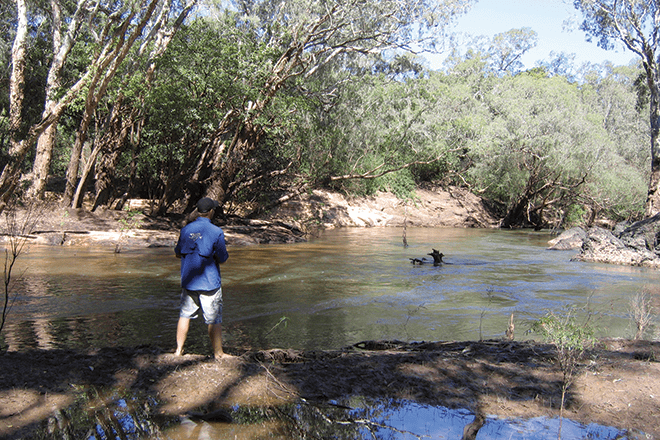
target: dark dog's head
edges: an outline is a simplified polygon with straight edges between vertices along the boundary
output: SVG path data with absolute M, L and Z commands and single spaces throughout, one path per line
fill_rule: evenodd
M 444 255 L 444 254 L 435 249 L 432 249 L 433 252 L 428 254 L 429 255 L 433 257 L 434 263 L 435 264 L 439 264 L 443 263 L 442 259 Z

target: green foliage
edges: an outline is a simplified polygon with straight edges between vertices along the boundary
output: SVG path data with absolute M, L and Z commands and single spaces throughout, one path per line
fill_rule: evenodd
M 412 174 L 408 171 L 404 170 L 388 174 L 377 179 L 377 181 L 380 190 L 392 192 L 396 196 L 401 199 L 407 199 L 412 197 L 417 186 Z
M 558 360 L 562 365 L 570 361 L 577 361 L 586 349 L 593 347 L 596 341 L 593 327 L 588 322 L 578 322 L 575 309 L 567 308 L 562 315 L 551 312 L 532 324 L 532 330 L 540 335 L 548 342 L 554 345 L 557 349 Z M 566 368 L 571 367 L 566 364 Z M 564 366 L 561 371 L 565 371 Z
M 442 27 L 468 8 L 470 2 L 454 1 L 414 3 L 392 1 L 336 2 L 332 20 L 318 21 L 327 11 L 325 3 L 311 0 L 285 3 L 247 2 L 235 11 L 209 5 L 179 31 L 165 53 L 157 60 L 156 81 L 148 86 L 140 59 L 122 64 L 96 114 L 97 122 L 87 133 L 91 142 L 103 135 L 102 123 L 116 97 L 122 96 L 126 112 L 138 107 L 142 112 L 130 129 L 136 145 L 125 145 L 116 172 L 117 179 L 126 183 L 136 168 L 137 189 L 156 199 L 170 190 L 178 201 L 211 185 L 213 172 L 235 160 L 240 164 L 226 173 L 232 181 L 225 187 L 233 203 L 246 202 L 261 206 L 292 187 L 323 186 L 364 195 L 386 189 L 407 198 L 421 182 L 465 185 L 497 203 L 541 218 L 549 213 L 571 224 L 591 212 L 618 220 L 642 216 L 649 178 L 648 123 L 648 94 L 640 67 L 601 65 L 578 70 L 569 55 L 560 54 L 537 68 L 521 73 L 520 56 L 536 44 L 536 34 L 529 28 L 513 29 L 489 39 L 475 39 L 465 53 L 453 48 L 443 71 L 424 71 L 421 58 L 402 52 L 382 49 L 412 41 L 417 30 L 426 36 L 442 34 Z M 47 18 L 31 24 L 26 114 L 27 124 L 40 117 L 51 44 Z M 51 172 L 63 177 L 87 95 L 84 89 L 62 117 Z M 99 48 L 89 28 L 83 27 L 64 68 L 62 93 L 85 71 Z M 8 132 L 8 69 L 0 69 L 0 133 Z M 11 8 L 0 8 L 0 33 L 11 41 Z M 244 135 L 251 148 L 229 152 L 230 143 Z M 10 44 L 0 45 L 0 67 L 8 65 Z M 0 135 L 2 151 L 8 151 L 8 137 Z
M 588 200 L 591 209 L 608 214 L 637 211 L 644 188 L 638 162 L 632 163 L 621 156 L 621 146 L 606 129 L 605 117 L 613 118 L 591 100 L 591 87 L 567 82 L 564 78 L 522 74 L 514 77 L 501 79 L 486 97 L 491 113 L 491 121 L 484 130 L 480 140 L 470 151 L 474 165 L 469 171 L 470 182 L 483 189 L 486 196 L 505 204 L 514 209 L 521 200 L 527 202 L 526 211 L 537 209 L 551 199 L 555 207 L 572 206 L 575 200 Z M 613 126 L 621 127 L 620 123 L 612 122 Z
M 475 37 L 462 46 L 467 47 L 463 53 L 462 49 L 455 45 L 451 48 L 451 52 L 445 63 L 450 72 L 455 72 L 458 66 L 463 69 L 469 66 L 498 77 L 517 74 L 522 71 L 523 64 L 520 60 L 522 56 L 537 45 L 537 33 L 529 27 L 514 29 L 494 35 L 492 39 L 481 36 Z
M 591 315 L 589 313 L 585 321 L 579 323 L 575 315 L 576 310 L 572 308 L 568 308 L 561 314 L 550 312 L 532 325 L 532 331 L 540 334 L 544 339 L 555 347 L 557 362 L 563 375 L 560 417 L 562 419 L 567 390 L 571 385 L 579 363 L 586 350 L 594 346 L 596 342 L 594 335 L 594 330 L 590 322 Z M 561 439 L 561 421 L 558 432 Z
M 523 65 L 520 59 L 527 51 L 535 47 L 537 42 L 537 33 L 528 27 L 518 29 L 514 29 L 494 36 L 489 49 L 489 53 L 494 71 L 500 73 L 504 72 L 514 74 L 522 70 Z
M 584 206 L 577 204 L 570 204 L 565 208 L 564 213 L 564 225 L 567 227 L 582 226 L 586 224 L 586 218 L 587 212 Z
M 198 18 L 178 33 L 166 52 L 158 61 L 159 69 L 155 85 L 149 93 L 146 104 L 149 109 L 149 118 L 144 130 L 138 157 L 138 168 L 141 178 L 155 183 L 150 186 L 161 192 L 179 176 L 194 173 L 193 168 L 197 167 L 198 178 L 203 178 L 203 173 L 208 173 L 209 159 L 202 156 L 214 145 L 225 144 L 221 151 L 226 150 L 241 123 L 249 117 L 251 104 L 262 98 L 260 94 L 268 80 L 273 65 L 281 54 L 278 49 L 262 41 L 258 22 L 248 20 L 236 13 L 226 11 L 213 22 L 206 18 Z M 295 149 L 286 150 L 286 142 L 280 145 L 281 139 L 287 139 L 293 126 L 291 119 L 292 109 L 305 110 L 306 102 L 294 94 L 286 93 L 273 98 L 270 106 L 255 119 L 254 124 L 263 125 L 264 140 L 253 156 L 247 158 L 239 174 L 234 176 L 237 182 L 255 173 L 264 173 L 280 164 L 280 157 L 295 153 Z M 225 160 L 218 156 L 215 161 Z
M 286 329 L 288 326 L 290 320 L 287 316 L 282 316 L 280 319 L 266 334 L 267 335 L 279 328 Z
M 584 198 L 589 197 L 593 202 L 588 204 L 602 215 L 616 221 L 643 219 L 648 188 L 647 173 L 633 167 L 626 163 L 618 157 L 612 157 L 609 165 L 603 165 L 604 169 L 601 173 L 594 174 L 593 178 L 584 189 Z
M 546 341 L 554 346 L 556 350 L 556 359 L 564 377 L 564 383 L 565 389 L 569 386 L 578 364 L 586 350 L 593 347 L 596 342 L 594 329 L 590 323 L 591 313 L 582 321 L 578 321 L 575 308 L 568 307 L 561 313 L 548 312 L 548 314 L 532 324 L 532 331 L 541 335 Z
M 131 207 L 127 206 L 124 209 L 125 213 L 126 213 L 124 217 L 119 219 L 118 221 L 121 225 L 121 232 L 131 229 L 139 228 L 142 223 L 141 216 L 142 218 L 143 214 L 140 210 L 134 210 L 129 208 Z
M 408 194 L 421 182 L 429 182 L 450 179 L 453 172 L 465 165 L 465 153 L 478 134 L 485 115 L 484 110 L 473 97 L 480 86 L 476 75 L 465 78 L 455 76 L 449 77 L 441 73 L 429 73 L 428 77 L 413 78 L 398 82 L 385 75 L 366 76 L 352 82 L 342 95 L 332 114 L 335 125 L 327 125 L 322 128 L 331 140 L 330 161 L 324 171 L 333 176 L 355 176 L 356 178 L 343 180 L 339 183 L 344 190 L 370 192 L 381 189 L 387 189 L 404 196 Z

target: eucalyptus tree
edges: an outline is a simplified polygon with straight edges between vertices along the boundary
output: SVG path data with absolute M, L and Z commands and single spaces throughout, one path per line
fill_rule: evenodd
M 577 66 L 575 65 L 576 53 L 557 52 L 551 51 L 549 57 L 550 59 L 537 61 L 536 66 L 544 69 L 550 75 L 559 75 L 565 77 L 570 82 L 575 82 L 577 79 Z
M 329 64 L 344 72 L 347 79 L 356 65 L 355 59 L 369 60 L 371 56 L 389 51 L 412 50 L 433 45 L 448 23 L 469 6 L 470 0 L 418 0 L 413 2 L 401 0 L 337 0 L 330 2 L 314 0 L 274 1 L 254 1 L 235 3 L 240 26 L 254 27 L 253 41 L 270 57 L 264 65 L 263 77 L 235 79 L 251 85 L 250 96 L 237 97 L 227 107 L 225 100 L 217 103 L 225 109 L 223 117 L 216 121 L 204 151 L 199 155 L 201 162 L 197 168 L 202 171 L 197 180 L 203 184 L 185 197 L 189 197 L 205 194 L 226 203 L 238 188 L 260 180 L 245 174 L 251 161 L 260 154 L 259 148 L 268 145 L 269 130 L 278 126 L 287 115 L 296 113 L 295 106 L 287 105 L 287 96 L 283 91 L 304 90 L 304 83 Z M 271 173 L 285 173 L 289 162 Z M 178 178 L 183 181 L 186 177 L 182 174 Z
M 86 92 L 83 115 L 72 150 L 66 177 L 66 186 L 63 198 L 63 204 L 79 208 L 82 203 L 84 192 L 90 173 L 95 170 L 95 193 L 94 208 L 107 202 L 113 190 L 115 170 L 121 153 L 127 143 L 135 147 L 139 142 L 145 115 L 144 101 L 147 88 L 151 86 L 155 73 L 157 59 L 163 54 L 188 15 L 197 4 L 197 0 L 188 0 L 184 3 L 171 0 L 161 0 L 148 26 L 144 30 L 146 34 L 136 39 L 139 44 L 134 51 L 130 47 L 113 63 L 111 71 L 107 75 L 94 77 Z M 95 118 L 98 129 L 93 140 L 93 147 L 87 159 L 76 187 L 83 144 L 87 141 L 89 126 Z M 106 97 L 108 112 L 97 112 L 100 101 Z M 112 84 L 116 73 L 120 73 L 120 80 Z
M 519 29 L 512 29 L 506 32 L 497 34 L 492 39 L 488 52 L 491 61 L 492 69 L 496 72 L 514 74 L 520 72 L 524 67 L 521 59 L 523 55 L 536 46 L 537 42 L 537 32 L 527 26 Z
M 162 24 L 158 12 L 164 8 L 165 0 L 130 0 L 107 3 L 101 0 L 50 0 L 52 46 L 50 52 L 45 55 L 45 61 L 51 64 L 46 87 L 46 101 L 40 118 L 35 123 L 26 123 L 23 117 L 25 93 L 26 58 L 31 36 L 28 31 L 28 24 L 41 19 L 33 16 L 26 0 L 14 0 L 16 27 L 12 49 L 10 84 L 9 132 L 10 142 L 7 161 L 0 176 L 0 212 L 4 207 L 17 186 L 24 160 L 43 134 L 43 142 L 38 150 L 36 172 L 38 179 L 34 187 L 35 192 L 41 191 L 44 174 L 50 165 L 54 128 L 69 105 L 82 93 L 103 93 L 136 41 L 141 38 L 146 29 L 148 35 L 152 35 Z M 78 71 L 71 69 L 67 72 L 74 75 L 65 83 L 61 81 L 63 71 L 67 69 L 66 61 L 69 54 L 77 44 L 88 50 L 88 62 Z
M 476 58 L 486 62 L 487 70 L 500 76 L 507 74 L 512 75 L 520 72 L 524 67 L 521 61 L 522 56 L 537 45 L 537 32 L 528 27 L 516 28 L 495 35 L 491 38 L 482 35 L 478 36 L 472 36 L 466 41 L 453 40 L 450 53 L 444 64 L 447 69 L 452 70 L 455 66 L 464 61 Z
M 651 165 L 647 199 L 647 215 L 650 216 L 660 212 L 660 68 L 659 64 L 660 24 L 660 5 L 659 1 L 637 0 L 574 0 L 574 6 L 582 13 L 583 21 L 580 27 L 587 35 L 589 39 L 596 38 L 598 46 L 607 49 L 613 48 L 616 42 L 621 42 L 628 49 L 640 57 L 646 76 L 646 81 L 650 95 L 649 110 L 650 117 Z

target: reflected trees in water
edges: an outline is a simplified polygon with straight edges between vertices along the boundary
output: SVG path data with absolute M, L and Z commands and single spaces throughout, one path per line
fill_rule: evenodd
M 2 312 L 0 316 L 0 332 L 2 331 L 6 323 L 8 313 L 10 312 L 12 303 L 15 296 L 12 292 L 13 282 L 16 277 L 14 270 L 15 264 L 25 247 L 30 234 L 41 216 L 41 212 L 36 209 L 34 205 L 28 205 L 24 211 L 22 218 L 19 218 L 15 209 L 6 209 L 4 212 L 4 261 L 3 284 L 3 295 Z

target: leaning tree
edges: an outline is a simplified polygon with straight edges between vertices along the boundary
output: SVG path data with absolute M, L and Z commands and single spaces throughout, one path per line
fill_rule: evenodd
M 207 195 L 226 203 L 240 188 L 257 181 L 260 176 L 245 176 L 245 170 L 253 158 L 259 155 L 270 128 L 280 119 L 274 118 L 272 110 L 287 87 L 295 82 L 309 79 L 331 65 L 349 74 L 354 70 L 347 60 L 378 54 L 420 50 L 433 44 L 446 29 L 446 25 L 470 6 L 472 0 L 417 0 L 413 1 L 395 0 L 336 0 L 330 2 L 315 0 L 273 1 L 250 0 L 234 4 L 239 13 L 241 29 L 251 24 L 258 24 L 255 36 L 259 40 L 257 46 L 267 49 L 270 54 L 277 54 L 267 64 L 268 71 L 263 74 L 258 84 L 253 84 L 251 97 L 237 100 L 239 105 L 228 108 L 208 137 L 212 140 L 194 168 L 203 171 L 195 181 L 204 182 L 204 188 L 199 188 L 196 196 Z M 160 209 L 166 209 L 175 196 L 167 196 Z M 271 173 L 287 173 L 288 163 L 282 168 Z M 182 185 L 172 185 L 173 192 Z M 189 177 L 181 174 L 180 179 Z
M 167 26 L 173 0 L 125 0 L 106 3 L 100 0 L 51 0 L 49 14 L 51 18 L 49 22 L 52 45 L 43 62 L 50 63 L 47 82 L 45 88 L 46 100 L 40 119 L 33 123 L 25 120 L 26 76 L 28 50 L 31 43 L 30 25 L 41 21 L 30 8 L 31 2 L 24 0 L 13 0 L 15 28 L 11 53 L 11 70 L 9 80 L 9 145 L 7 157 L 0 173 L 0 212 L 5 209 L 10 198 L 18 188 L 25 160 L 36 147 L 31 194 L 38 195 L 43 191 L 46 176 L 50 165 L 56 132 L 55 128 L 68 107 L 83 93 L 87 94 L 86 111 L 93 112 L 95 103 L 89 96 L 98 97 L 103 96 L 109 83 L 114 77 L 134 46 L 158 39 L 154 49 L 163 44 L 160 40 L 172 38 L 167 34 L 172 30 Z M 67 67 L 67 59 L 77 43 L 89 53 L 87 65 L 80 69 Z M 197 0 L 190 0 L 183 8 L 185 12 Z M 71 77 L 68 82 L 62 80 L 65 70 Z M 137 52 L 153 53 L 153 50 L 141 49 Z

